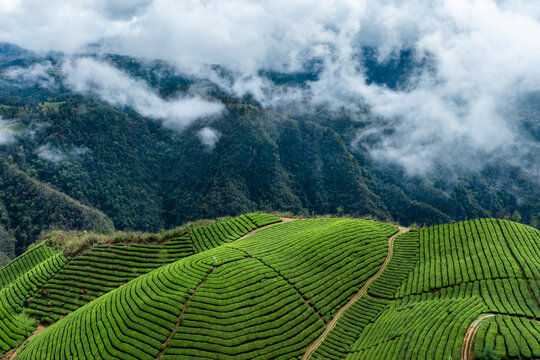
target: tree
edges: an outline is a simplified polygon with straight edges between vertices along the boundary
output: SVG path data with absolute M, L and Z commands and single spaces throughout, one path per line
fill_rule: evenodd
M 516 222 L 520 222 L 521 218 L 522 218 L 520 213 L 516 210 L 516 212 L 515 210 L 512 216 L 512 219 Z
M 484 349 L 482 353 L 479 355 L 478 360 L 498 360 L 500 359 L 493 347 L 491 345 L 487 345 Z
M 531 225 L 536 228 L 539 228 L 540 226 L 540 219 L 539 221 L 538 217 L 534 216 L 532 217 L 531 218 Z

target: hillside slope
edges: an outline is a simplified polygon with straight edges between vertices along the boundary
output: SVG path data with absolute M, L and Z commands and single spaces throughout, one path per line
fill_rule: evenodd
M 8 161 L 0 157 L 0 250 L 10 257 L 21 254 L 32 242 L 36 241 L 38 236 L 43 230 L 56 229 L 91 230 L 105 232 L 112 232 L 114 227 L 110 219 L 104 214 L 99 211 L 84 205 L 64 194 L 30 177 Z
M 540 223 L 540 188 L 536 168 L 497 159 L 481 167 L 462 172 L 461 166 L 448 168 L 445 164 L 430 170 L 426 176 L 410 176 L 405 169 L 391 166 L 374 158 L 369 150 L 379 140 L 370 127 L 375 123 L 368 109 L 359 114 L 321 109 L 306 112 L 293 109 L 269 109 L 250 98 L 236 98 L 202 79 L 184 77 L 164 62 L 109 55 L 97 60 L 109 63 L 134 78 L 144 82 L 164 99 L 169 100 L 191 96 L 190 89 L 204 88 L 204 97 L 223 104 L 226 110 L 219 118 L 200 119 L 181 129 L 171 130 L 127 107 L 116 107 L 90 94 L 75 94 L 66 87 L 61 71 L 62 57 L 49 56 L 42 58 L 15 50 L 4 62 L 0 61 L 0 112 L 10 141 L 0 146 L 0 153 L 11 156 L 17 166 L 40 181 L 48 183 L 73 198 L 106 214 L 119 230 L 158 231 L 186 221 L 232 215 L 258 210 L 271 211 L 288 211 L 304 216 L 311 214 L 346 214 L 358 217 L 370 215 L 407 225 L 415 223 L 428 225 L 481 217 L 515 218 L 537 227 Z M 17 67 L 27 67 L 38 63 L 52 65 L 47 74 L 51 86 L 41 86 L 37 83 L 20 83 L 4 75 Z M 524 131 L 534 133 L 540 122 L 539 113 L 528 104 L 521 105 Z M 211 147 L 201 141 L 200 131 L 210 127 L 217 137 Z M 536 164 L 540 147 L 536 146 L 527 156 L 527 163 Z M 397 69 L 377 69 L 372 75 L 386 77 Z M 399 77 L 391 76 L 394 80 L 380 82 L 397 85 Z M 285 74 L 274 77 L 268 74 L 273 82 Z
M 540 274 L 540 231 L 506 220 L 482 219 L 408 231 L 394 238 L 397 227 L 376 221 L 340 218 L 327 218 L 276 223 L 281 219 L 271 215 L 253 213 L 233 219 L 146 238 L 112 237 L 69 254 L 57 253 L 58 241 L 50 237 L 38 249 L 54 246 L 47 253 L 48 259 L 62 260 L 52 275 L 36 284 L 16 309 L 1 312 L 3 318 L 14 319 L 21 313 L 37 318 L 42 324 L 53 323 L 18 349 L 17 359 L 83 358 L 88 359 L 184 359 L 202 358 L 225 359 L 436 359 L 481 357 L 485 351 L 494 351 L 504 359 L 536 359 L 540 357 L 540 309 L 538 305 Z M 23 269 L 12 265 L 0 270 L 0 279 L 6 284 L 25 283 L 34 263 L 44 264 L 41 257 Z M 36 325 L 21 328 L 21 320 L 13 320 L 3 327 L 18 335 L 5 348 L 30 334 Z M 331 331 L 323 332 L 331 324 Z
M 254 229 L 282 220 L 276 216 L 257 213 L 252 213 L 232 219 L 188 229 L 183 227 L 157 235 L 142 235 L 119 233 L 112 235 L 103 235 L 84 232 L 52 232 L 44 240 L 4 267 L 0 271 L 0 350 L 6 351 L 16 346 L 36 329 L 37 323 L 27 316 L 31 315 L 39 320 L 41 324 L 49 324 L 93 300 L 129 281 L 164 265 L 195 253 L 201 252 L 242 237 Z
M 468 353 L 480 356 L 486 347 L 493 347 L 501 358 L 516 358 L 535 359 L 540 356 L 540 310 L 538 306 L 540 273 L 540 234 L 537 230 L 508 221 L 480 219 L 473 221 L 427 228 L 418 233 L 419 249 L 410 248 L 403 259 L 394 258 L 396 269 L 389 269 L 389 278 L 370 289 L 371 299 L 366 299 L 365 307 L 370 310 L 355 310 L 363 317 L 362 321 L 344 320 L 317 353 L 321 359 L 371 359 L 375 358 L 394 359 L 420 358 L 425 359 L 468 358 Z M 487 313 L 496 315 L 479 324 L 479 332 L 472 342 L 473 350 L 463 347 L 463 340 L 470 324 L 477 318 Z M 410 270 L 414 257 L 418 257 L 415 266 Z
M 290 222 L 265 229 L 248 238 L 197 254 L 153 271 L 103 296 L 54 324 L 29 343 L 21 353 L 20 358 L 56 358 L 64 356 L 91 356 L 99 358 L 146 359 L 199 356 L 226 357 L 241 359 L 266 358 L 289 358 L 301 355 L 304 347 L 317 336 L 336 310 L 376 272 L 387 255 L 387 238 L 397 230 L 392 226 L 371 221 L 343 219 L 321 219 Z M 88 329 L 75 335 L 79 340 L 74 342 L 62 336 L 80 328 L 81 323 L 89 323 Z

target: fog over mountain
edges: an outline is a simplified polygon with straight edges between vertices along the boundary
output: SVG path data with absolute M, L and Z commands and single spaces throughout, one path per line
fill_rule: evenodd
M 32 360 L 65 358 L 122 359 L 224 358 L 261 359 L 540 359 L 540 287 L 540 0 L 0 0 L 0 357 Z
M 54 50 L 69 54 L 92 53 L 113 53 L 171 61 L 181 73 L 209 79 L 236 97 L 250 95 L 266 107 L 277 108 L 294 105 L 308 112 L 314 106 L 357 114 L 360 109 L 369 108 L 371 125 L 368 130 L 358 134 L 358 142 L 371 137 L 369 149 L 376 159 L 395 162 L 403 166 L 409 174 L 427 174 L 436 163 L 464 168 L 480 168 L 487 159 L 519 157 L 533 146 L 508 115 L 507 98 L 540 90 L 540 48 L 537 42 L 540 37 L 540 1 L 534 1 L 362 1 L 327 1 L 323 2 L 291 1 L 170 1 L 166 0 L 116 1 L 43 2 L 24 0 L 2 2 L 0 9 L 0 41 L 9 41 L 38 52 Z M 104 64 L 84 58 L 66 61 L 63 68 L 67 75 L 66 83 L 78 92 L 93 92 L 113 104 L 132 107 L 144 116 L 163 119 L 165 126 L 180 128 L 195 118 L 220 113 L 220 104 L 205 102 L 197 95 L 171 102 L 159 99 L 144 86 Z M 369 81 L 366 71 L 366 48 L 373 49 L 373 59 L 383 66 L 400 59 L 404 51 L 410 52 L 409 65 L 398 84 L 380 84 Z M 264 76 L 265 71 L 291 74 L 311 72 L 316 75 L 301 85 L 278 84 Z M 43 65 L 35 65 L 27 78 L 40 71 Z M 47 77 L 38 80 L 47 86 Z M 92 90 L 86 77 L 90 77 L 93 84 Z
M 223 105 L 214 102 L 206 101 L 199 96 L 191 96 L 173 100 L 163 100 L 142 81 L 132 79 L 128 75 L 108 64 L 88 58 L 80 58 L 72 61 L 68 60 L 62 65 L 62 70 L 65 75 L 65 83 L 77 93 L 96 95 L 111 104 L 119 107 L 129 106 L 145 117 L 163 121 L 163 126 L 174 129 L 181 129 L 195 119 L 207 116 L 218 115 L 223 111 Z

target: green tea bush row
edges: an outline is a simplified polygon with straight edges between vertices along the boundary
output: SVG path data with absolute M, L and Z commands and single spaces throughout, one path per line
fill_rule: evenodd
M 403 281 L 414 267 L 418 261 L 419 255 L 419 239 L 417 231 L 411 230 L 397 237 L 394 241 L 394 251 L 392 259 L 385 270 L 370 286 L 368 292 L 371 295 L 383 298 L 390 299 L 394 298 L 397 290 Z
M 516 316 L 506 316 L 502 315 L 484 319 L 477 332 L 474 347 L 475 357 L 479 357 L 487 347 L 492 347 L 500 358 L 540 359 L 540 326 L 537 320 L 530 319 Z
M 388 306 L 389 302 L 385 300 L 374 298 L 367 296 L 363 296 L 360 300 L 353 304 L 349 310 L 341 317 L 336 326 L 314 353 L 312 358 L 317 359 L 330 359 L 335 360 L 344 359 L 352 345 L 358 338 L 366 326 L 375 320 L 380 313 Z
M 396 293 L 390 307 L 397 310 L 386 310 L 362 332 L 359 340 L 348 354 L 347 359 L 393 358 L 406 359 L 412 358 L 433 359 L 459 358 L 464 332 L 475 316 L 485 312 L 501 314 L 501 318 L 487 320 L 491 325 L 487 327 L 483 325 L 479 331 L 479 337 L 482 341 L 475 350 L 478 357 L 486 346 L 493 346 L 502 358 L 534 358 L 534 351 L 540 338 L 533 328 L 538 328 L 540 313 L 537 302 L 539 272 L 540 234 L 536 229 L 504 220 L 481 219 L 427 228 L 419 232 L 420 245 L 418 262 L 408 274 Z M 416 331 L 410 328 L 401 333 L 400 323 L 420 324 L 427 330 L 418 338 L 404 333 Z M 446 321 L 437 325 L 438 330 L 429 330 L 431 322 L 438 318 L 436 304 L 444 304 L 447 310 L 440 309 Z M 452 302 L 473 301 L 477 302 L 458 311 L 451 306 Z M 502 321 L 511 321 L 526 322 L 529 326 L 503 325 Z M 390 277 L 391 262 L 380 278 Z M 331 358 L 327 353 L 320 352 L 321 358 Z M 388 337 L 380 332 L 388 327 Z M 370 289 L 377 290 L 378 279 Z M 527 341 L 520 341 L 520 337 L 529 337 Z M 424 336 L 430 343 L 420 341 Z M 424 313 L 413 310 L 424 308 Z M 376 291 L 369 291 L 376 296 Z
M 24 303 L 35 294 L 40 287 L 51 278 L 65 265 L 68 260 L 61 253 L 57 253 L 38 264 L 25 273 L 20 276 L 8 286 L 0 291 L 0 349 L 6 351 L 17 345 L 17 342 L 22 340 L 31 334 L 35 329 L 35 324 L 30 327 L 21 326 L 19 319 L 19 315 L 23 310 Z
M 530 262 L 533 265 L 527 265 L 528 270 L 523 275 L 521 268 L 525 269 L 524 265 L 529 260 L 519 260 L 518 249 L 522 252 L 538 251 L 538 240 L 531 236 L 517 241 L 510 240 L 514 234 L 520 234 L 519 227 L 526 233 L 525 226 L 502 221 L 487 219 L 476 220 L 432 227 L 420 231 L 420 261 L 418 265 L 403 284 L 400 293 L 404 295 L 418 293 L 478 280 L 504 278 L 521 278 L 525 276 L 530 279 L 539 278 L 538 257 Z M 512 236 L 505 234 L 505 227 L 517 227 Z M 532 254 L 526 259 L 535 258 Z
M 17 278 L 48 258 L 55 254 L 54 250 L 42 243 L 30 249 L 0 269 L 0 290 L 7 286 Z
M 35 297 L 41 301 L 32 301 L 29 306 L 29 311 L 41 319 L 56 321 L 61 317 L 108 292 L 141 275 L 149 272 L 165 264 L 173 262 L 181 258 L 191 255 L 192 251 L 183 252 L 172 249 L 163 249 L 163 245 L 150 245 L 140 246 L 98 245 L 93 249 L 75 258 L 66 266 L 50 281 L 40 291 Z M 85 295 L 92 291 L 92 296 Z M 179 249 L 186 249 L 183 245 Z
M 220 266 L 208 277 L 192 299 L 174 336 L 169 343 L 163 359 L 172 359 L 180 357 L 198 357 L 202 356 L 217 359 L 266 359 L 287 358 L 298 356 L 314 337 L 322 331 L 324 323 L 306 303 L 302 297 L 281 276 L 258 260 L 253 258 L 246 258 L 224 266 Z
M 488 309 L 488 312 L 513 315 L 531 317 L 540 319 L 540 310 L 528 290 L 525 282 L 521 279 L 496 279 L 492 280 L 484 280 L 460 284 L 452 287 L 444 288 L 434 292 L 408 296 L 402 299 L 404 303 L 416 301 L 419 299 L 426 299 L 428 294 L 435 299 L 463 299 L 475 296 L 480 296 Z
M 514 258 L 519 262 L 519 266 L 523 273 L 524 278 L 534 281 L 540 277 L 540 257 L 537 255 L 540 254 L 540 231 L 536 229 L 509 221 L 505 220 L 497 220 L 500 228 L 500 232 L 507 242 Z
M 377 272 L 387 255 L 388 249 L 388 238 L 398 230 L 391 225 L 367 220 L 327 218 L 329 219 L 299 220 L 286 223 L 279 226 L 260 230 L 257 234 L 232 245 L 239 246 L 253 256 L 261 259 L 288 280 L 313 306 L 327 320 L 356 293 L 367 280 Z
M 112 291 L 65 317 L 48 328 L 27 344 L 20 355 L 20 359 L 60 359 L 64 358 L 105 359 L 155 359 L 161 350 L 166 339 L 174 328 L 184 305 L 195 290 L 214 269 L 212 256 L 214 252 L 196 255 L 161 267 L 149 273 L 139 277 Z M 219 256 L 223 265 L 246 256 L 230 249 L 221 249 Z
M 261 213 L 251 213 L 205 226 L 201 226 L 193 229 L 190 235 L 194 245 L 196 252 L 201 252 L 235 240 L 245 235 L 259 227 L 274 223 L 281 221 L 280 217 Z
M 124 243 L 118 242 L 111 244 L 100 244 L 76 257 L 50 281 L 40 291 L 36 296 L 36 301 L 32 301 L 29 307 L 29 311 L 42 321 L 53 322 L 87 303 L 141 275 L 145 274 L 161 266 L 165 265 L 203 250 L 195 237 L 205 236 L 202 242 L 207 244 L 207 248 L 234 240 L 261 225 L 256 225 L 282 221 L 278 217 L 261 213 L 253 213 L 205 226 L 195 228 L 189 236 L 180 236 L 160 244 L 143 244 L 128 242 Z M 258 224 L 253 223 L 250 218 L 254 219 Z M 212 236 L 212 240 L 208 240 L 208 236 Z
M 258 227 L 262 227 L 267 225 L 276 223 L 282 221 L 280 220 L 282 219 L 277 216 L 260 212 L 254 212 L 256 213 L 252 213 L 246 214 L 246 217 L 253 223 Z
M 380 314 L 376 320 L 367 326 L 350 349 L 346 359 L 437 359 L 460 358 L 461 342 L 469 325 L 478 315 L 486 310 L 485 306 L 479 297 L 472 297 L 467 299 L 437 299 L 429 298 L 423 301 L 412 302 L 404 304 L 399 300 L 392 302 L 390 306 Z

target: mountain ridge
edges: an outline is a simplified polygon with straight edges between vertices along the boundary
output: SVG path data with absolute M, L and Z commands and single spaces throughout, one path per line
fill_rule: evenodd
M 232 96 L 215 84 L 177 74 L 169 63 L 112 55 L 91 58 L 121 70 L 168 101 L 190 95 L 193 89 L 203 88 L 206 100 L 222 102 L 225 110 L 221 116 L 198 119 L 180 130 L 167 129 L 157 120 L 144 117 L 128 106 L 113 106 L 97 95 L 74 93 L 64 82 L 61 66 L 66 59 L 62 54 L 49 54 L 30 58 L 24 55 L 14 57 L 15 61 L 31 62 L 18 66 L 23 70 L 34 64 L 46 64 L 47 85 L 10 79 L 6 74 L 14 68 L 14 63 L 0 63 L 0 115 L 6 124 L 3 129 L 9 141 L 0 146 L 0 155 L 7 157 L 26 174 L 107 215 L 118 230 L 159 231 L 187 221 L 231 215 L 257 210 L 286 211 L 304 216 L 315 214 L 347 214 L 359 217 L 367 215 L 408 225 L 415 223 L 429 225 L 480 217 L 497 217 L 517 220 L 540 227 L 540 188 L 532 169 L 501 161 L 487 164 L 484 168 L 460 174 L 458 169 L 437 168 L 426 178 L 408 175 L 403 168 L 375 160 L 369 150 L 373 137 L 367 136 L 357 141 L 359 134 L 369 133 L 371 118 L 368 108 L 356 117 L 322 108 L 302 112 L 297 109 L 268 109 L 251 98 Z M 535 111 L 525 102 L 520 115 L 527 129 L 534 129 L 540 120 Z M 200 132 L 211 128 L 215 135 L 213 149 L 202 143 Z M 374 68 L 372 77 L 410 66 L 391 63 L 388 69 Z M 385 74 L 393 79 L 398 83 L 399 74 Z

